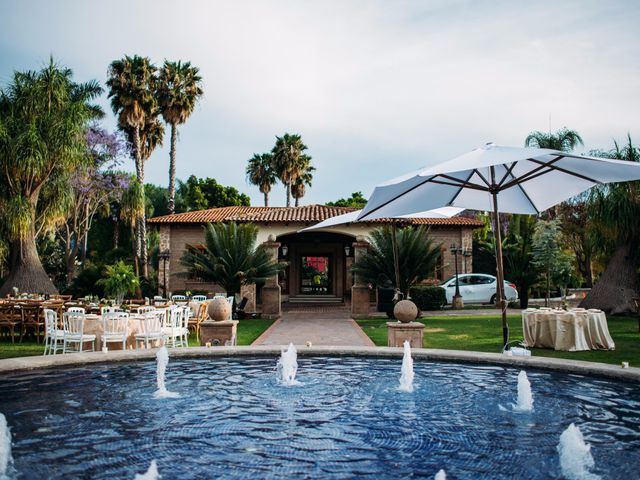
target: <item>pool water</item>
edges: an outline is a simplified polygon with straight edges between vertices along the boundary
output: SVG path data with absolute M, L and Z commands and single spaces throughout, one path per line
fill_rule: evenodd
M 562 478 L 556 447 L 561 433 L 572 422 L 578 425 L 590 446 L 596 464 L 593 472 L 606 479 L 637 478 L 640 465 L 640 386 L 634 384 L 535 370 L 527 371 L 534 395 L 534 412 L 516 414 L 507 407 L 515 401 L 518 369 L 415 361 L 415 392 L 409 393 L 397 391 L 402 359 L 299 357 L 298 386 L 281 386 L 276 379 L 276 358 L 246 358 L 171 360 L 167 370 L 167 388 L 181 395 L 175 399 L 155 399 L 155 363 L 105 364 L 75 368 L 17 373 L 0 377 L 0 412 L 5 414 L 13 439 L 13 455 L 18 478 L 124 478 L 145 472 L 154 458 L 163 480 L 214 478 L 245 479 L 278 478 L 348 479 L 357 478 L 431 478 L 442 468 L 450 479 L 543 479 Z

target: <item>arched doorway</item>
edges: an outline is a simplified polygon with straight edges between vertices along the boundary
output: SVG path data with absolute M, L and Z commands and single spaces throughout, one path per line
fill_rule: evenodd
M 280 242 L 279 261 L 287 262 L 287 266 L 279 279 L 283 297 L 283 301 L 313 303 L 342 302 L 346 297 L 350 297 L 351 287 L 353 283 L 350 268 L 353 262 L 353 252 L 352 243 L 356 240 L 353 236 L 339 233 L 319 232 L 305 232 L 282 235 L 276 239 Z

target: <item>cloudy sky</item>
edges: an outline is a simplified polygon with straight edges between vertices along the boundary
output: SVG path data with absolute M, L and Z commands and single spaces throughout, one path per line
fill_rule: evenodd
M 189 60 L 201 69 L 206 96 L 180 132 L 178 151 L 178 177 L 209 176 L 249 194 L 257 206 L 263 200 L 256 188 L 247 184 L 243 174 L 248 157 L 271 149 L 276 136 L 286 132 L 301 134 L 317 169 L 312 187 L 302 203 L 324 203 L 360 190 L 367 196 L 377 183 L 411 170 L 445 160 L 489 141 L 520 146 L 530 131 L 568 127 L 577 130 L 586 142 L 583 150 L 612 147 L 614 137 L 622 141 L 628 132 L 640 143 L 640 33 L 640 2 L 628 1 L 365 1 L 133 1 L 0 0 L 0 86 L 9 81 L 14 70 L 40 68 L 50 56 L 74 70 L 77 80 L 96 79 L 104 84 L 108 63 L 129 53 L 149 56 L 157 65 L 168 60 Z M 147 164 L 147 180 L 161 184 L 168 182 L 168 147 L 156 151 Z M 283 188 L 277 184 L 271 205 L 284 205 Z M 108 128 L 116 127 L 109 110 Z

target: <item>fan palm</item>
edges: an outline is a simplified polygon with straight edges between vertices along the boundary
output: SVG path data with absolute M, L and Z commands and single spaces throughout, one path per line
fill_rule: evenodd
M 301 158 L 299 173 L 297 174 L 296 179 L 292 185 L 291 192 L 295 200 L 295 207 L 298 207 L 300 199 L 306 194 L 306 186 L 311 187 L 312 185 L 314 167 L 310 165 L 309 161 L 306 160 L 307 156 L 303 155 Z
M 81 84 L 73 83 L 71 70 L 56 65 L 52 59 L 41 71 L 15 72 L 11 83 L 0 92 L 0 210 L 0 229 L 9 246 L 8 264 L 10 272 L 0 291 L 2 297 L 14 287 L 22 291 L 54 293 L 56 289 L 43 268 L 37 253 L 35 240 L 39 233 L 52 228 L 64 218 L 69 201 L 68 185 L 70 174 L 87 160 L 85 135 L 90 121 L 102 115 L 102 110 L 91 102 L 103 92 L 96 81 Z
M 246 175 L 249 182 L 254 185 L 258 186 L 260 191 L 264 196 L 264 206 L 268 208 L 268 198 L 272 185 L 276 183 L 277 177 L 272 165 L 273 161 L 272 155 L 268 153 L 264 153 L 262 154 L 254 154 L 253 156 L 248 162 L 246 169 Z
M 170 214 L 175 213 L 175 181 L 176 159 L 177 126 L 184 123 L 193 111 L 199 99 L 203 95 L 202 80 L 198 74 L 199 69 L 188 62 L 165 62 L 159 73 L 158 100 L 161 113 L 166 123 L 171 124 L 171 135 L 169 181 L 169 194 L 168 209 Z
M 142 187 L 135 177 L 131 178 L 128 188 L 123 194 L 120 203 L 120 210 L 119 215 L 121 220 L 130 227 L 133 253 L 135 258 L 139 259 L 138 254 L 141 248 L 139 236 L 134 235 L 134 228 L 138 225 L 138 221 L 144 213 L 145 207 L 145 195 Z M 136 273 L 139 274 L 139 262 L 135 261 Z
M 579 145 L 583 145 L 583 141 L 579 134 L 574 130 L 570 130 L 565 127 L 553 133 L 551 132 L 547 133 L 538 131 L 531 132 L 525 139 L 525 146 L 531 147 L 551 149 L 569 152 L 576 148 Z
M 132 144 L 138 182 L 144 186 L 144 164 L 152 152 L 148 149 L 144 151 L 149 139 L 141 138 L 146 126 L 152 126 L 159 112 L 156 97 L 157 82 L 156 69 L 148 57 L 135 56 L 126 56 L 122 59 L 112 62 L 109 68 L 107 84 L 113 112 L 118 116 L 118 124 L 127 134 Z M 146 219 L 143 211 L 137 222 L 138 228 L 138 237 L 137 244 L 141 246 L 146 244 Z M 138 257 L 143 270 L 143 276 L 148 277 L 147 253 L 145 248 L 140 248 Z
M 200 248 L 187 244 L 187 250 L 180 261 L 187 269 L 186 275 L 218 284 L 223 287 L 229 295 L 234 295 L 240 292 L 242 285 L 248 284 L 274 276 L 284 267 L 271 257 L 270 253 L 262 246 L 256 246 L 258 227 L 252 224 L 237 224 L 233 222 L 227 224 L 223 223 L 207 224 L 205 228 L 205 246 Z
M 410 287 L 433 276 L 440 254 L 440 245 L 434 245 L 427 228 L 423 226 L 402 228 L 397 230 L 397 243 L 399 274 L 399 285 L 395 285 L 396 272 L 394 264 L 393 243 L 393 230 L 389 225 L 371 231 L 369 242 L 370 247 L 361 259 L 354 263 L 352 270 L 358 277 L 364 281 L 380 287 L 387 287 L 392 286 L 408 296 Z
M 310 162 L 311 158 L 303 153 L 308 147 L 303 143 L 300 135 L 286 133 L 281 137 L 276 137 L 276 143 L 272 150 L 273 158 L 273 166 L 277 175 L 285 186 L 286 192 L 286 206 L 290 208 L 291 202 L 291 188 L 300 174 L 301 175 L 301 157 L 307 157 L 302 162 Z

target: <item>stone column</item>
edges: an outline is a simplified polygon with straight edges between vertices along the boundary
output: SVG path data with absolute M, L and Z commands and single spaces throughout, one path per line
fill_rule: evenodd
M 159 259 L 158 282 L 158 295 L 166 296 L 171 289 L 170 282 L 170 259 L 171 255 L 170 244 L 170 233 L 171 235 L 170 225 L 161 225 L 159 231 L 160 238 L 159 245 Z
M 262 288 L 262 318 L 277 318 L 281 316 L 281 289 L 278 282 L 278 276 L 276 275 L 267 279 L 264 286 Z M 279 249 L 281 244 L 275 241 L 275 237 L 271 234 L 268 240 L 263 244 L 273 260 L 277 262 Z
M 351 313 L 353 318 L 363 318 L 368 316 L 370 304 L 370 291 L 368 286 L 359 278 L 357 274 L 354 274 L 354 285 L 352 286 L 351 305 Z M 363 238 L 365 237 L 358 236 L 353 244 L 352 243 L 354 254 L 354 263 L 359 262 L 366 252 L 370 244 Z

